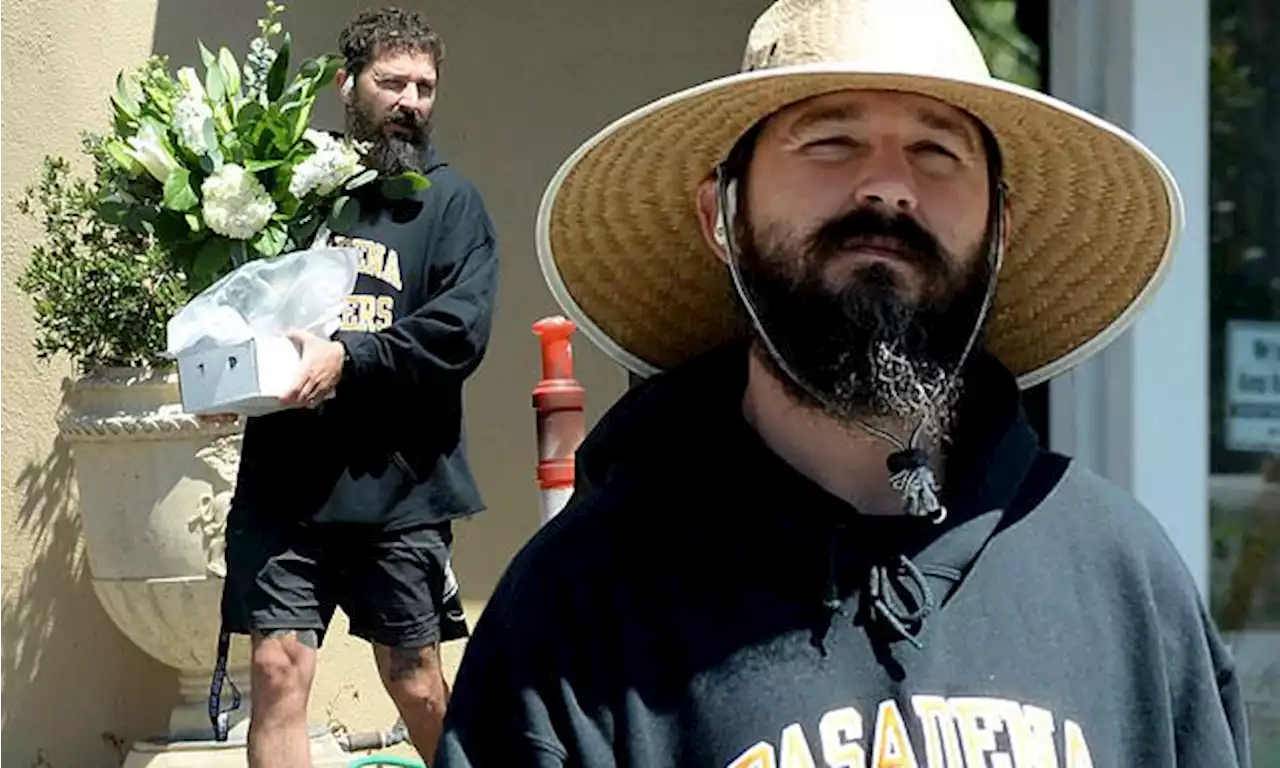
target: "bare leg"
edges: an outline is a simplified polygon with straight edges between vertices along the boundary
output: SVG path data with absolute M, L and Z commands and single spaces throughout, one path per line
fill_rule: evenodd
M 449 691 L 442 672 L 437 643 L 420 648 L 396 648 L 374 644 L 375 659 L 386 690 L 395 703 L 406 726 L 414 746 L 425 761 L 432 761 L 443 727 L 443 722 Z
M 248 741 L 248 761 L 251 768 L 310 768 L 309 737 L 307 726 L 307 706 L 317 660 L 317 637 L 314 631 L 278 630 L 252 634 L 252 709 Z

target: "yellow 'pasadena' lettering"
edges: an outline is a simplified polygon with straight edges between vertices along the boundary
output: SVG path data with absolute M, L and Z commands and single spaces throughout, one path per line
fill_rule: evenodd
M 1071 719 L 1063 719 L 1061 753 L 1055 738 L 1055 717 L 1049 710 L 1007 699 L 987 697 L 946 697 L 934 695 L 913 695 L 910 701 L 923 738 L 923 750 L 928 768 L 1093 768 L 1093 761 L 1082 727 Z M 728 764 L 727 768 L 818 768 L 814 755 L 820 753 L 826 768 L 919 768 L 910 734 L 896 700 L 888 698 L 877 705 L 870 759 L 866 755 L 864 718 L 855 707 L 845 706 L 823 713 L 817 728 L 819 750 L 812 747 L 800 722 L 787 725 L 780 734 L 777 750 L 770 741 L 759 741 Z
M 1093 768 L 1091 757 L 1087 744 L 1080 726 L 1071 720 L 1066 720 L 1064 726 L 1066 768 Z
M 397 290 L 403 290 L 403 286 L 398 253 L 381 243 L 363 238 L 353 238 L 335 234 L 331 239 L 331 244 L 335 247 L 353 247 L 359 249 L 361 254 L 357 268 L 358 273 L 369 275 L 392 286 Z
M 960 744 L 947 699 L 940 696 L 918 695 L 911 699 L 923 733 L 927 766 L 963 766 L 963 758 Z
M 880 703 L 878 710 L 877 723 L 872 760 L 873 768 L 914 768 L 918 765 L 900 712 L 895 700 L 887 700 Z
M 1054 728 L 1053 717 L 1050 712 L 1030 705 L 1020 705 L 1016 702 L 1004 701 L 1006 729 L 1009 735 L 1014 762 L 1017 768 L 1057 768 L 1057 755 L 1053 740 Z
M 822 746 L 823 759 L 829 768 L 864 768 L 866 763 L 865 752 L 860 742 L 863 737 L 863 725 L 860 713 L 852 706 L 828 711 L 821 719 L 819 725 L 819 735 Z
M 1014 768 L 1010 755 L 997 751 L 996 734 L 1003 729 L 1002 700 L 980 697 L 958 697 L 950 700 L 950 705 L 960 730 L 967 765 L 989 765 L 993 768 Z
M 815 761 L 800 724 L 796 723 L 785 728 L 781 735 L 779 768 L 816 768 Z
M 776 755 L 774 747 L 770 743 L 761 741 L 744 752 L 737 758 L 728 764 L 727 768 L 776 768 Z

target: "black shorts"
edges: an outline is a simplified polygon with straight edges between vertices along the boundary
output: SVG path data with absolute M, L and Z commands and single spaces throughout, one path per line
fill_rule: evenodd
M 452 536 L 449 522 L 386 532 L 374 526 L 277 522 L 268 514 L 248 514 L 246 509 L 232 512 L 225 535 L 227 572 L 222 601 L 223 628 L 227 632 L 245 634 L 253 631 L 314 630 L 322 641 L 335 607 L 341 607 L 350 619 L 350 633 L 360 638 L 390 647 L 416 648 L 469 636 L 457 585 L 450 563 Z

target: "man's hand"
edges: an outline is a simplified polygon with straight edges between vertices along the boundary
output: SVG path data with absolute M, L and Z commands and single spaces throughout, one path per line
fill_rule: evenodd
M 282 403 L 289 406 L 315 407 L 332 393 L 338 383 L 342 373 L 345 350 L 340 342 L 325 339 L 307 331 L 293 330 L 286 334 L 298 349 L 301 356 L 300 374 L 295 386 L 280 399 Z

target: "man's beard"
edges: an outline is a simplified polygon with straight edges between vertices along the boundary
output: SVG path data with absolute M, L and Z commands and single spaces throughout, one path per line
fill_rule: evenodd
M 958 398 L 958 371 L 988 288 L 989 269 L 985 241 L 968 274 L 958 274 L 952 265 L 958 263 L 913 219 L 905 215 L 892 216 L 866 206 L 826 223 L 801 242 L 781 236 L 773 227 L 760 233 L 740 218 L 736 231 L 742 281 L 764 330 L 787 370 L 782 371 L 753 327 L 761 357 L 797 401 L 816 408 L 847 424 L 878 417 L 923 424 L 929 436 L 941 440 L 950 430 Z M 919 296 L 913 302 L 904 297 L 900 272 L 887 264 L 875 262 L 841 275 L 841 284 L 833 288 L 827 275 L 830 266 L 858 237 L 891 238 L 902 251 L 902 258 L 921 273 Z
M 376 106 L 364 103 L 358 96 L 346 105 L 347 130 L 353 139 L 367 143 L 368 147 L 363 156 L 363 164 L 386 175 L 392 176 L 408 171 L 420 173 L 425 171 L 423 155 L 432 129 L 430 120 L 411 110 L 393 109 L 384 116 L 378 115 Z M 409 135 L 388 132 L 387 125 L 396 125 L 410 131 Z

